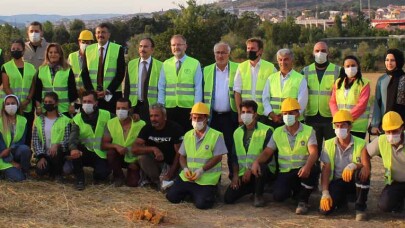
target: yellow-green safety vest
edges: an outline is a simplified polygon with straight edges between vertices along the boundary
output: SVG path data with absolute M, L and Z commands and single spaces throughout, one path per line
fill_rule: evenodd
M 216 64 L 214 63 L 204 68 L 203 72 L 204 76 L 204 102 L 208 107 L 210 109 L 212 101 L 212 94 L 214 82 L 214 76 L 216 69 Z M 235 101 L 233 89 L 234 79 L 238 65 L 237 63 L 229 61 L 228 67 L 229 77 L 229 91 L 230 105 L 231 109 L 235 112 L 237 112 L 237 109 Z
M 139 133 L 146 123 L 144 121 L 140 120 L 136 122 L 132 121 L 131 120 L 131 125 L 130 129 L 126 138 L 124 138 L 124 135 L 122 127 L 118 117 L 117 117 L 110 119 L 107 123 L 107 127 L 110 133 L 112 139 L 112 143 L 115 144 L 119 145 L 128 149 L 128 153 L 125 154 L 125 159 L 124 157 L 125 162 L 130 163 L 136 162 L 139 158 L 131 152 L 131 149 L 133 144 L 137 138 Z
M 392 146 L 388 141 L 386 135 L 384 134 L 385 135 L 380 135 L 378 139 L 379 149 L 383 163 L 383 164 L 385 171 L 384 175 L 385 179 L 385 184 L 390 185 L 391 185 L 394 180 L 393 181 L 392 174 L 392 155 L 393 151 Z M 405 148 L 403 148 L 403 152 L 405 153 Z
M 334 64 L 330 63 L 326 69 L 323 75 L 320 84 L 319 82 L 317 73 L 315 63 L 303 68 L 304 76 L 308 83 L 308 102 L 307 106 L 305 110 L 305 116 L 315 116 L 319 112 L 321 116 L 326 117 L 333 117 L 329 106 L 329 101 L 331 96 L 334 83 L 339 75 L 340 67 Z
M 128 62 L 129 89 L 129 99 L 131 102 L 132 106 L 136 106 L 138 99 L 138 88 L 139 64 L 143 68 L 143 64 L 140 62 L 140 58 L 136 58 Z M 153 104 L 157 103 L 158 91 L 158 84 L 160 73 L 163 63 L 155 58 L 152 58 L 152 65 L 150 71 L 151 73 L 149 79 L 147 98 L 149 104 Z
M 274 71 L 274 65 L 270 62 L 260 59 L 260 68 L 258 73 L 255 91 L 255 100 L 258 105 L 258 109 L 257 113 L 260 115 L 263 115 L 264 109 L 262 101 L 263 90 L 266 82 L 269 77 Z M 242 101 L 247 100 L 252 100 L 252 82 L 251 69 L 251 65 L 249 59 L 247 61 L 240 63 L 238 68 L 241 76 L 242 81 L 242 85 L 241 94 Z
M 363 88 L 369 84 L 369 79 L 362 78 L 364 84 L 359 84 L 357 80 L 354 82 L 349 90 L 347 97 L 345 97 L 345 82 L 343 82 L 339 90 L 337 86 L 340 79 L 336 80 L 336 99 L 337 105 L 339 110 L 346 110 L 350 112 L 358 103 L 361 92 Z M 365 111 L 358 119 L 354 120 L 352 127 L 352 132 L 363 132 L 363 133 L 367 131 L 369 115 L 370 111 L 370 100 L 369 100 Z
M 330 175 L 329 180 L 333 180 L 334 175 L 335 161 L 336 137 L 330 139 L 325 141 L 325 144 L 324 149 L 329 159 L 331 167 L 331 171 Z M 357 164 L 361 163 L 361 152 L 365 146 L 366 144 L 365 140 L 352 135 L 354 141 L 352 158 L 352 162 Z
M 178 75 L 176 73 L 176 68 L 177 58 L 173 57 L 163 62 L 163 66 L 166 79 L 165 105 L 166 108 L 182 107 L 183 108 L 190 108 L 194 105 L 195 89 L 195 84 L 194 80 L 197 69 L 199 62 L 195 59 L 191 57 L 187 56 L 182 64 Z
M 308 126 L 304 124 L 301 124 L 303 129 L 296 135 L 294 148 L 291 148 L 288 140 L 288 136 L 283 127 L 276 128 L 274 132 L 273 137 L 278 149 L 278 160 L 280 172 L 284 173 L 289 171 L 293 169 L 297 169 L 303 167 L 306 163 L 309 156 L 308 145 L 308 141 L 311 135 L 312 131 L 312 127 Z
M 68 127 L 68 126 L 71 121 L 69 118 L 62 114 L 62 115 L 57 117 L 57 118 L 53 124 L 51 130 L 51 145 L 59 144 L 63 141 L 66 127 Z M 34 125 L 37 129 L 39 138 L 42 143 L 43 146 L 45 146 L 45 141 L 43 137 L 43 127 L 42 129 L 43 123 L 43 118 L 45 117 L 37 117 L 34 122 Z
M 19 98 L 21 102 L 25 101 L 29 94 L 36 71 L 35 66 L 27 62 L 24 62 L 24 71 L 22 76 L 20 72 L 14 61 L 15 60 L 11 60 L 6 63 L 3 66 L 6 73 L 8 75 L 10 88 L 14 94 Z M 2 107 L 3 101 L 5 94 L 4 90 L 0 90 L 0 107 Z M 32 102 L 29 102 L 24 112 L 31 112 L 32 108 Z
M 223 137 L 221 132 L 219 132 L 211 128 L 209 128 L 205 135 L 203 140 L 200 145 L 198 149 L 196 149 L 196 139 L 194 134 L 194 130 L 190 130 L 185 134 L 183 143 L 184 143 L 187 159 L 187 165 L 190 170 L 194 172 L 198 169 L 203 167 L 210 159 L 214 157 L 213 153 L 218 137 Z M 209 170 L 206 170 L 199 179 L 194 182 L 200 185 L 217 185 L 221 174 L 221 162 L 217 164 Z M 184 171 L 181 171 L 180 176 L 183 181 L 189 181 L 185 176 Z
M 14 134 L 13 136 L 13 140 L 11 137 L 11 132 L 9 131 L 5 133 L 3 131 L 3 122 L 1 118 L 0 119 L 0 130 L 3 136 L 3 139 L 6 145 L 6 148 L 9 148 L 12 142 L 16 142 L 20 141 L 24 134 L 26 128 L 27 122 L 26 118 L 20 115 L 16 115 L 16 125 Z
M 103 52 L 108 51 L 105 55 L 104 62 L 103 87 L 104 90 L 107 89 L 113 79 L 116 75 L 117 67 L 117 62 L 119 51 L 121 46 L 115 43 L 109 42 L 107 49 Z M 94 89 L 95 91 L 97 88 L 97 78 L 99 59 L 100 55 L 97 42 L 88 46 L 85 51 L 86 55 L 87 66 L 89 71 L 89 75 Z M 116 90 L 121 92 L 121 86 Z
M 79 139 L 89 151 L 95 152 L 100 158 L 106 159 L 106 152 L 101 149 L 101 141 L 104 133 L 105 127 L 108 121 L 111 117 L 109 112 L 105 110 L 99 109 L 99 113 L 95 131 L 93 131 L 92 126 L 88 124 L 83 121 L 82 117 L 82 113 L 77 114 L 73 119 L 74 123 L 79 126 L 80 132 Z
M 68 81 L 70 70 L 70 68 L 66 69 L 61 69 L 57 71 L 52 81 L 52 78 L 50 69 L 48 65 L 44 65 L 39 67 L 38 77 L 42 82 L 43 86 L 42 95 L 42 99 L 47 92 L 55 92 L 58 96 L 59 99 L 58 104 L 58 111 L 62 113 L 65 112 L 69 112 L 68 85 Z
M 72 53 L 68 56 L 68 57 L 71 68 L 74 74 L 76 83 L 76 87 L 78 90 L 83 87 L 83 84 L 80 76 L 82 69 L 80 63 L 80 56 L 79 51 L 77 51 Z

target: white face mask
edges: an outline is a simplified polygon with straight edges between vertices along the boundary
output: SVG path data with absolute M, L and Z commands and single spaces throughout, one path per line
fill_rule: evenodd
M 128 116 L 128 110 L 124 110 L 120 109 L 122 110 L 116 110 L 116 114 L 119 119 L 121 120 L 125 120 Z
M 387 141 L 392 145 L 394 145 L 400 142 L 401 138 L 401 135 L 399 134 L 387 134 L 386 137 L 387 137 Z
M 353 78 L 355 75 L 356 77 L 356 75 L 358 71 L 357 67 L 347 67 L 349 68 L 345 68 L 345 72 L 346 74 L 349 78 Z
M 283 115 L 283 120 L 286 126 L 290 126 L 294 125 L 296 121 L 295 119 L 295 115 Z
M 335 128 L 335 133 L 338 138 L 344 140 L 342 139 L 346 139 L 348 135 L 348 130 L 345 128 Z
M 204 121 L 199 122 L 195 121 L 192 121 L 192 125 L 194 129 L 194 130 L 199 131 L 201 131 L 204 127 L 205 126 Z
M 92 104 L 82 104 L 82 108 L 83 110 L 86 114 L 90 114 L 94 112 L 94 105 Z
M 325 63 L 327 60 L 327 53 L 321 52 L 317 52 L 319 53 L 314 53 L 315 61 L 316 63 L 321 64 Z
M 86 48 L 87 48 L 88 44 L 82 43 L 80 43 L 80 50 L 83 54 L 84 53 Z
M 39 33 L 33 32 L 35 33 L 30 33 L 29 35 L 29 39 L 32 43 L 36 43 L 40 41 L 41 39 L 40 33 Z
M 9 115 L 14 116 L 16 113 L 18 109 L 18 106 L 16 105 L 6 105 L 5 108 L 5 110 Z
M 253 120 L 253 115 L 255 114 L 249 113 L 245 113 L 241 114 L 241 119 L 245 125 L 247 125 L 251 124 Z

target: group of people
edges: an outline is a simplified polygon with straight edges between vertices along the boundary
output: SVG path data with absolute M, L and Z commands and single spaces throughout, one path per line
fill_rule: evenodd
M 43 37 L 42 24 L 32 21 L 27 31 L 29 41 L 16 40 L 11 43 L 11 59 L 2 66 L 3 94 L 0 127 L 0 169 L 6 179 L 19 182 L 29 177 L 32 153 L 36 163 L 36 173 L 40 176 L 48 175 L 57 181 L 63 181 L 63 175 L 71 173 L 75 176 L 75 188 L 84 191 L 86 184 L 83 166 L 93 167 L 93 184 L 107 182 L 112 172 L 114 186 L 128 185 L 133 187 L 148 185 L 158 190 L 165 190 L 167 199 L 173 203 L 178 203 L 191 196 L 196 208 L 207 209 L 214 205 L 221 176 L 223 155 L 227 154 L 230 184 L 224 195 L 224 202 L 231 205 L 244 196 L 253 193 L 253 205 L 260 208 L 266 204 L 263 195 L 266 184 L 271 186 L 274 201 L 284 201 L 290 197 L 297 201 L 296 214 L 304 214 L 308 212 L 310 194 L 318 188 L 319 178 L 322 191 L 319 209 L 323 215 L 331 214 L 334 210 L 347 208 L 348 201 L 355 201 L 356 220 L 366 220 L 367 197 L 370 186 L 370 157 L 381 155 L 385 171 L 386 185 L 380 197 L 379 206 L 383 211 L 403 211 L 405 195 L 405 151 L 404 147 L 405 91 L 404 54 L 399 49 L 388 49 L 385 58 L 386 73 L 378 80 L 371 124 L 368 124 L 371 105 L 369 80 L 362 76 L 359 60 L 354 56 L 345 56 L 342 67 L 329 62 L 326 42 L 316 42 L 313 51 L 315 61 L 300 72 L 293 70 L 294 56 L 290 49 L 282 49 L 277 52 L 278 71 L 272 63 L 261 58 L 264 50 L 263 41 L 257 37 L 246 40 L 247 60 L 239 64 L 229 60 L 231 49 L 227 43 L 219 42 L 213 48 L 215 63 L 202 68 L 198 60 L 186 54 L 187 42 L 183 35 L 172 35 L 170 42 L 173 57 L 162 62 L 153 58 L 154 42 L 151 38 L 141 38 L 138 48 L 139 58 L 132 59 L 126 65 L 122 46 L 109 41 L 110 31 L 108 24 L 102 23 L 95 28 L 96 43 L 92 31 L 83 30 L 78 39 L 80 50 L 70 54 L 67 61 L 60 45 L 56 43 L 48 44 Z M 380 136 L 367 145 L 365 139 L 367 129 Z

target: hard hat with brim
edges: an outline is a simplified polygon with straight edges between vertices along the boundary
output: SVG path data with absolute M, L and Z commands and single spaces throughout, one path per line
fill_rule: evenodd
M 85 41 L 89 40 L 94 41 L 94 37 L 92 32 L 88 30 L 82 30 L 80 34 L 78 40 L 87 40 Z
M 301 110 L 299 102 L 294 98 L 285 98 L 281 105 L 281 110 L 282 112 L 286 112 L 296 110 Z
M 398 129 L 402 126 L 404 122 L 403 121 L 401 117 L 398 113 L 393 111 L 389 111 L 383 116 L 382 125 L 382 129 L 385 131 L 390 131 Z
M 191 110 L 190 114 L 200 114 L 209 115 L 210 113 L 208 107 L 204 103 L 200 102 L 199 102 L 195 104 L 194 105 Z
M 353 118 L 350 112 L 346 110 L 340 110 L 338 111 L 337 111 L 333 117 L 333 123 L 344 122 L 353 122 Z

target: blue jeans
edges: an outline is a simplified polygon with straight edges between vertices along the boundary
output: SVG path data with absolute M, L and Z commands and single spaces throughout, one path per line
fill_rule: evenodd
M 19 169 L 15 167 L 11 167 L 7 169 L 6 169 L 3 171 L 6 179 L 10 181 L 17 182 L 19 182 L 25 180 L 26 178 L 21 169 Z
M 30 149 L 27 145 L 17 145 L 13 151 L 11 152 L 13 156 L 15 162 L 19 163 L 23 172 L 26 173 L 29 171 L 30 165 L 31 155 L 32 153 Z

